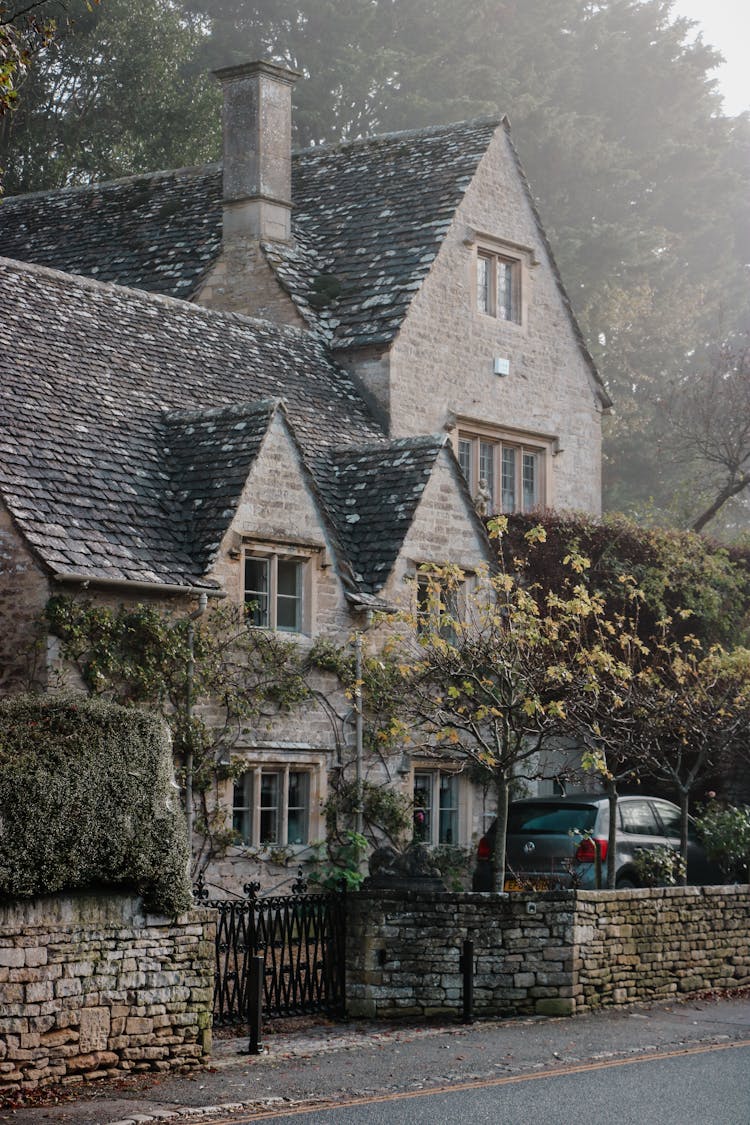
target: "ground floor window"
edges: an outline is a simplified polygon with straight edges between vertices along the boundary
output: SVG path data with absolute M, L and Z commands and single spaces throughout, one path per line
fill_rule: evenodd
M 248 769 L 235 779 L 233 790 L 232 826 L 239 841 L 248 846 L 279 846 L 308 844 L 310 836 L 310 812 L 311 770 L 288 765 L 280 766 L 263 765 Z
M 457 772 L 435 769 L 417 769 L 414 773 L 413 800 L 414 806 L 414 836 L 416 840 L 433 845 L 441 844 L 454 845 L 459 844 L 459 776 Z

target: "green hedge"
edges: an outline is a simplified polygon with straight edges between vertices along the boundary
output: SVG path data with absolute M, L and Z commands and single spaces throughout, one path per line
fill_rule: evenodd
M 18 898 L 58 892 L 109 887 L 142 893 L 147 910 L 173 915 L 191 906 L 186 832 L 172 771 L 172 760 L 168 733 L 160 719 L 138 710 L 84 697 L 18 695 L 0 702 L 0 896 Z

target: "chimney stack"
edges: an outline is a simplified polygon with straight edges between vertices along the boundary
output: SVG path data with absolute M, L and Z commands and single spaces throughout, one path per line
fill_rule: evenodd
M 224 99 L 223 132 L 224 138 L 223 191 L 224 210 L 223 227 L 224 242 L 262 240 L 289 242 L 291 238 L 291 138 L 292 126 L 291 91 L 300 73 L 270 62 L 256 62 L 223 68 L 214 72 L 222 84 Z

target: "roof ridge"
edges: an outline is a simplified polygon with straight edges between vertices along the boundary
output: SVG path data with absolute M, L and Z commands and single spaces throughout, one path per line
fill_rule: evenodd
M 183 166 L 136 173 L 104 180 L 96 180 L 83 184 L 73 184 L 4 196 L 3 205 L 19 200 L 37 199 L 50 196 L 69 195 L 148 180 L 171 177 L 186 179 L 203 175 L 210 171 L 221 171 L 222 161 L 212 161 L 204 164 Z M 349 148 L 398 139 L 422 136 L 434 136 L 464 127 L 498 126 L 508 121 L 507 115 L 484 115 L 445 124 L 417 127 L 374 134 L 365 137 L 292 149 L 292 157 L 333 152 Z
M 444 124 L 416 127 L 410 129 L 396 130 L 348 140 L 309 146 L 303 149 L 293 149 L 292 156 L 317 155 L 380 142 L 426 136 L 435 136 L 462 128 L 489 126 L 497 127 L 509 122 L 506 114 L 491 114 Z
M 222 167 L 221 162 L 209 162 L 201 165 L 190 165 L 169 169 L 161 169 L 131 174 L 106 180 L 97 180 L 82 184 L 72 184 L 61 187 L 36 190 L 3 197 L 3 205 L 16 201 L 42 198 L 48 196 L 70 195 L 109 187 L 129 184 L 142 180 L 152 180 L 161 178 L 174 177 L 182 179 L 195 178 L 212 170 L 219 171 Z
M 202 421 L 232 417 L 243 417 L 271 412 L 283 405 L 284 401 L 283 397 L 268 397 L 256 400 L 249 400 L 245 403 L 227 404 L 216 407 L 166 410 L 162 412 L 163 419 L 168 423 L 189 423 L 193 421 Z
M 296 338 L 303 337 L 318 349 L 325 350 L 318 336 L 311 330 L 290 325 L 286 325 L 236 312 L 232 312 L 208 307 L 181 298 L 111 282 L 102 281 L 85 275 L 70 273 L 34 263 L 0 256 L 0 270 L 5 268 L 19 270 L 32 276 L 37 275 L 86 290 L 125 294 L 147 304 L 162 304 L 171 307 L 178 306 L 183 312 L 219 322 L 233 322 L 242 327 L 258 327 Z
M 368 442 L 361 444 L 356 443 L 344 446 L 335 447 L 330 450 L 333 455 L 344 455 L 356 453 L 383 452 L 389 448 L 432 447 L 440 448 L 449 442 L 448 434 L 441 433 L 433 433 L 433 434 L 405 436 L 398 438 L 386 438 L 381 442 Z

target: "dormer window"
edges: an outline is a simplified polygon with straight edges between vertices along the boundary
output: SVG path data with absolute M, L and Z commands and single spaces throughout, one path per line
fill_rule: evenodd
M 290 633 L 312 633 L 312 576 L 316 558 L 324 548 L 316 544 L 275 541 L 267 542 L 246 542 L 242 558 L 242 595 L 249 624 L 255 627 Z

